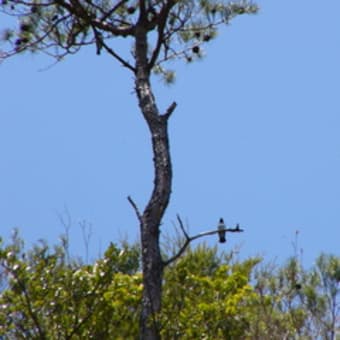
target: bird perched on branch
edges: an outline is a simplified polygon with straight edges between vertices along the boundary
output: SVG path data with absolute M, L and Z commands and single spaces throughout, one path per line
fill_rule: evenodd
M 223 218 L 220 218 L 218 226 L 219 233 L 218 231 L 219 238 L 219 242 L 221 243 L 225 243 L 226 241 L 226 236 L 225 238 L 226 232 L 226 228 Z

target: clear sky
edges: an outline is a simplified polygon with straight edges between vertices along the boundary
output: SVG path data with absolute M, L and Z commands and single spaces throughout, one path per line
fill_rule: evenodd
M 218 247 L 227 250 L 239 245 L 241 257 L 261 254 L 270 259 L 283 259 L 295 253 L 292 244 L 299 230 L 298 248 L 302 248 L 304 265 L 310 266 L 321 251 L 340 255 L 340 45 L 340 4 L 338 0 L 320 2 L 306 0 L 262 1 L 257 2 L 261 7 L 259 15 L 239 17 L 223 30 L 218 38 L 207 46 L 205 59 L 193 65 L 176 64 L 177 82 L 169 88 L 156 78 L 153 83 L 160 108 L 164 110 L 175 99 L 179 104 L 170 121 L 170 135 L 174 174 L 173 191 L 170 204 L 162 225 L 162 235 L 171 233 L 178 212 L 187 223 L 191 234 L 214 228 L 221 216 L 230 227 L 239 221 L 246 233 L 230 235 L 227 243 Z M 130 194 L 142 210 L 151 192 L 153 171 L 149 135 L 133 94 L 133 75 L 108 56 L 95 56 L 95 48 L 88 48 L 45 71 L 52 61 L 44 56 L 19 56 L 0 64 L 0 234 L 7 239 L 13 227 L 18 227 L 28 244 L 43 237 L 53 244 L 64 230 L 59 218 L 67 210 L 71 218 L 71 242 L 73 255 L 85 255 L 80 225 L 83 220 L 92 225 L 90 256 L 94 257 L 104 250 L 109 241 L 118 241 L 127 237 L 132 242 L 138 239 L 139 229 L 135 215 L 126 198 Z M 205 239 L 211 245 L 216 244 L 216 236 Z

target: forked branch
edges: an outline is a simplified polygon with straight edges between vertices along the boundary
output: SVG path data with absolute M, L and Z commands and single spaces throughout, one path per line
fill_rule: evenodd
M 184 252 L 191 242 L 199 238 L 211 235 L 216 234 L 222 231 L 229 232 L 243 232 L 244 230 L 240 228 L 238 224 L 237 224 L 235 228 L 230 228 L 220 229 L 203 232 L 193 236 L 189 236 L 185 229 L 183 222 L 179 215 L 177 215 L 177 219 L 180 227 L 184 235 L 185 239 L 185 241 L 182 246 L 176 254 L 170 258 L 165 261 L 163 261 L 163 265 L 166 266 L 177 260 Z

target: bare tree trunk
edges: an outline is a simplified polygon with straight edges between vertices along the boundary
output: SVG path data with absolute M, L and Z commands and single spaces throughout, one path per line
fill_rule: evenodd
M 159 122 L 155 121 L 149 125 L 152 135 L 152 139 L 155 173 L 153 193 L 142 215 L 141 230 L 142 257 L 143 277 L 144 290 L 143 291 L 140 333 L 142 339 L 160 339 L 159 332 L 159 326 L 156 320 L 157 314 L 161 308 L 163 265 L 159 244 L 160 224 L 165 210 L 168 204 L 171 188 L 171 168 L 166 121 L 161 122 L 163 118 Z
M 147 38 L 146 31 L 142 25 L 137 25 L 135 34 L 136 40 L 136 74 L 135 85 L 140 108 L 147 123 L 151 134 L 153 152 L 154 172 L 154 180 L 153 191 L 142 215 L 139 215 L 141 231 L 143 281 L 144 287 L 142 301 L 142 309 L 140 321 L 140 338 L 144 340 L 153 340 L 160 339 L 160 330 L 156 319 L 161 307 L 163 264 L 159 244 L 160 224 L 165 211 L 168 205 L 171 191 L 172 175 L 171 161 L 169 149 L 167 122 L 170 115 L 174 108 L 168 110 L 167 114 L 161 115 L 156 105 L 152 91 L 150 81 L 150 72 L 147 59 Z

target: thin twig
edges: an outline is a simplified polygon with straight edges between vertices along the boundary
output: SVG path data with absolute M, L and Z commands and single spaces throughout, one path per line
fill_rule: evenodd
M 139 221 L 142 222 L 142 216 L 136 204 L 130 196 L 127 197 L 127 198 L 129 202 L 133 208 L 136 214 Z
M 177 215 L 177 219 L 179 223 L 179 225 L 186 239 L 189 239 L 190 238 L 184 227 L 183 221 L 182 220 L 179 215 L 178 213 Z

